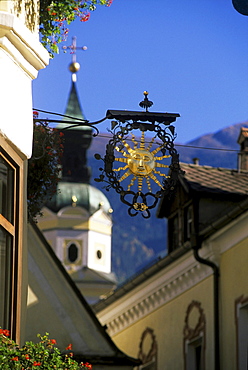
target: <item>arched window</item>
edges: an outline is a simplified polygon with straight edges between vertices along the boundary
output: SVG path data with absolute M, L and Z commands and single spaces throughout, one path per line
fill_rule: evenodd
M 71 243 L 68 247 L 68 261 L 72 263 L 74 263 L 78 258 L 78 247 L 75 243 Z

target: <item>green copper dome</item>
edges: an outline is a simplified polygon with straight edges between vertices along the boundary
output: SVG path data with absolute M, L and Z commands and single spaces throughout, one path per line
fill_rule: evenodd
M 109 202 L 105 195 L 98 189 L 88 184 L 77 183 L 71 182 L 64 182 L 60 181 L 58 185 L 58 192 L 50 201 L 46 203 L 46 207 L 53 211 L 53 212 L 57 212 L 63 208 L 71 205 L 75 206 L 79 206 L 85 208 L 91 215 L 99 209 L 101 208 L 107 213 L 113 213 Z

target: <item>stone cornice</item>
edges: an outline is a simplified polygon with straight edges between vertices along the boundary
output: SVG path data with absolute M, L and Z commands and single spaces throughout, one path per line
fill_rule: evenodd
M 107 325 L 110 336 L 115 335 L 140 319 L 151 313 L 158 308 L 167 303 L 206 278 L 212 275 L 213 271 L 210 267 L 199 263 L 194 259 L 192 251 L 191 250 L 180 256 L 169 264 L 164 266 L 154 274 L 144 279 L 132 289 L 107 305 L 98 312 L 97 316 L 102 324 Z M 200 251 L 200 256 L 215 263 L 220 262 L 220 255 L 226 251 L 244 240 L 247 236 L 247 228 L 248 212 L 245 212 L 238 217 L 233 219 L 230 223 L 210 237 L 205 240 Z M 126 289 L 124 284 L 123 289 Z
M 49 61 L 49 54 L 40 43 L 36 34 L 32 33 L 15 15 L 0 11 L 0 48 L 4 49 L 7 54 L 15 60 L 15 61 L 32 79 L 36 78 L 37 74 L 40 69 L 44 68 L 48 65 Z
M 190 250 L 186 255 L 182 256 L 179 260 L 175 261 L 152 277 L 143 282 L 143 283 L 111 305 L 100 312 L 97 315 L 102 324 L 107 325 L 108 329 L 108 333 L 112 336 L 123 330 L 127 327 L 139 320 L 178 296 L 212 274 L 212 270 L 207 266 L 199 264 L 194 258 Z M 210 258 L 205 247 L 201 254 L 205 258 Z

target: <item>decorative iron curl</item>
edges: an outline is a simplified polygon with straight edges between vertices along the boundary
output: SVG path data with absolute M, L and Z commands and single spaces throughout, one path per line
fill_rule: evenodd
M 175 189 L 179 174 L 181 173 L 179 162 L 179 156 L 174 146 L 173 142 L 176 136 L 174 126 L 161 127 L 160 124 L 152 123 L 136 122 L 138 121 L 130 122 L 128 121 L 124 127 L 122 121 L 112 121 L 112 130 L 109 130 L 113 136 L 106 146 L 106 152 L 103 159 L 100 154 L 95 154 L 95 159 L 104 161 L 104 167 L 99 169 L 101 172 L 100 177 L 93 179 L 97 182 L 104 182 L 107 184 L 105 188 L 108 192 L 112 187 L 120 196 L 120 200 L 129 207 L 128 209 L 128 213 L 132 218 L 140 212 L 143 218 L 149 218 L 151 214 L 150 210 L 156 207 L 158 200 L 165 195 L 170 198 Z M 156 143 L 161 146 L 160 150 L 164 156 L 167 151 L 171 157 L 171 163 L 169 167 L 170 173 L 170 178 L 164 178 L 162 183 L 163 189 L 161 187 L 155 194 L 151 192 L 144 193 L 140 191 L 135 192 L 130 190 L 124 190 L 119 181 L 120 175 L 113 171 L 113 166 L 115 159 L 114 151 L 117 145 L 123 146 L 123 140 L 125 140 L 130 132 L 138 128 L 141 131 L 153 131 L 162 142 L 163 143 Z

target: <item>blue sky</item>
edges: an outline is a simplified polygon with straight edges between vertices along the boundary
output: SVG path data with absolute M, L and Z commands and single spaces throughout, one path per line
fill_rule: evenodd
M 177 142 L 185 143 L 207 133 L 214 132 L 230 125 L 248 120 L 248 17 L 240 14 L 234 9 L 230 0 L 115 0 L 110 8 L 100 7 L 92 13 L 89 21 L 84 23 L 78 21 L 71 25 L 68 39 L 65 45 L 71 45 L 72 36 L 77 36 L 77 46 L 87 46 L 87 51 L 77 51 L 77 61 L 82 65 L 77 77 L 77 86 L 84 113 L 88 120 L 93 121 L 104 117 L 107 109 L 117 109 L 140 110 L 138 104 L 143 98 L 143 91 L 147 90 L 154 104 L 151 111 L 177 113 L 182 116 L 176 121 Z M 39 76 L 33 83 L 33 107 L 60 113 L 64 113 L 71 82 L 68 66 L 71 61 L 71 55 L 62 51 L 50 63 L 47 68 L 39 72 Z M 101 131 L 106 131 L 106 123 L 99 125 Z

